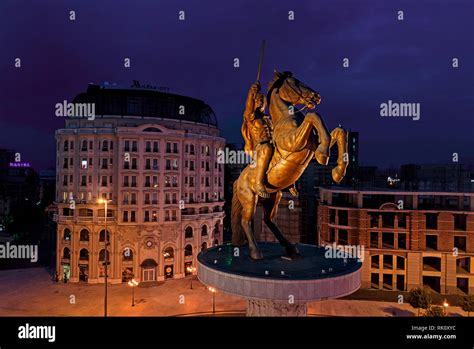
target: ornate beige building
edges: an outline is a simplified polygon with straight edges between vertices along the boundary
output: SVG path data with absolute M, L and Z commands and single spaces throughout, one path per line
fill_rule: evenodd
M 217 161 L 217 150 L 224 147 L 225 140 L 220 137 L 215 116 L 211 108 L 200 100 L 147 89 L 124 89 L 90 84 L 87 92 L 78 95 L 72 103 L 92 103 L 95 109 L 95 117 L 68 116 L 65 121 L 65 127 L 56 131 L 57 149 L 57 271 L 60 278 L 66 277 L 72 282 L 104 283 L 105 231 L 109 232 L 108 258 L 110 262 L 108 276 L 110 283 L 119 283 L 127 280 L 132 276 L 142 282 L 150 282 L 185 276 L 187 267 L 195 264 L 196 256 L 203 249 L 222 242 L 224 168 Z M 97 203 L 100 198 L 108 200 L 107 215 L 105 220 L 105 204 Z

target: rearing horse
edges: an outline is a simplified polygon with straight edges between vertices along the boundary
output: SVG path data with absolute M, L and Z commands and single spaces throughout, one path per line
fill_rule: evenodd
M 337 166 L 332 169 L 332 179 L 338 183 L 343 179 L 348 165 L 347 150 L 347 132 L 339 126 L 329 133 L 321 117 L 316 113 L 309 112 L 305 115 L 300 110 L 296 110 L 296 106 L 303 105 L 302 109 L 314 109 L 321 100 L 320 94 L 308 87 L 292 76 L 290 72 L 279 73 L 275 71 L 273 80 L 269 83 L 267 97 L 273 125 L 273 142 L 275 150 L 266 175 L 266 187 L 271 198 L 265 199 L 258 196 L 254 188 L 256 183 L 255 166 L 247 166 L 233 185 L 233 194 L 231 214 L 232 236 L 232 245 L 239 246 L 245 244 L 245 238 L 248 242 L 250 257 L 256 261 L 264 258 L 258 247 L 251 225 L 257 203 L 261 202 L 264 212 L 264 221 L 286 251 L 287 255 L 291 258 L 299 256 L 299 250 L 285 238 L 275 223 L 278 206 L 282 196 L 282 190 L 295 183 L 313 158 L 321 165 L 328 165 L 331 146 L 337 144 L 338 153 Z

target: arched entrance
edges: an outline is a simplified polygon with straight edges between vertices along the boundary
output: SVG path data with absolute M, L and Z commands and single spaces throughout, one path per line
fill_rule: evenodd
M 133 278 L 134 276 L 133 264 L 134 260 L 134 255 L 132 249 L 128 247 L 126 247 L 122 252 L 122 282 L 127 282 Z
M 79 281 L 82 282 L 88 282 L 89 272 L 89 251 L 84 248 L 80 250 L 79 259 Z
M 156 281 L 156 268 L 158 264 L 157 264 L 155 260 L 151 259 L 146 259 L 141 263 L 142 273 L 142 282 L 149 282 Z
M 62 259 L 61 265 L 62 265 L 61 275 L 62 279 L 66 281 L 70 279 L 71 273 L 70 269 L 71 255 L 70 249 L 66 246 L 63 250 Z
M 173 278 L 174 274 L 174 249 L 170 246 L 163 250 L 164 264 L 164 275 L 165 279 Z
M 102 249 L 99 253 L 99 260 L 98 267 L 99 277 L 105 277 L 105 261 L 107 255 L 107 275 L 110 275 L 112 269 L 111 268 L 111 262 L 110 253 L 108 250 Z

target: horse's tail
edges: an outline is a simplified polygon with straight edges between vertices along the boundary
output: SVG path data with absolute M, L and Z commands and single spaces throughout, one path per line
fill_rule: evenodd
M 232 240 L 232 244 L 236 246 L 242 245 L 245 241 L 244 236 L 244 232 L 241 224 L 242 212 L 243 208 L 241 203 L 238 198 L 237 191 L 238 179 L 234 181 L 233 188 L 233 192 L 231 212 L 231 218 Z

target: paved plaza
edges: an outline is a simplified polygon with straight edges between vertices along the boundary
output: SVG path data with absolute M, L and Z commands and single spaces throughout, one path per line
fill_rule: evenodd
M 103 316 L 103 306 L 104 284 L 95 285 L 72 283 L 54 283 L 45 268 L 26 269 L 6 270 L 0 271 L 0 316 Z M 132 297 L 132 289 L 125 284 L 110 285 L 108 289 L 108 298 L 109 316 L 205 316 L 212 315 L 212 295 L 203 284 L 194 279 L 193 284 L 193 289 L 190 289 L 190 277 L 184 279 L 174 280 L 159 283 L 152 287 L 139 287 L 135 289 L 135 306 L 131 307 Z M 417 313 L 410 305 L 387 302 L 337 299 L 310 303 L 308 309 L 309 315 L 322 316 L 413 316 Z M 226 315 L 244 316 L 246 304 L 243 299 L 218 292 L 216 296 L 216 314 L 221 316 Z M 468 315 L 458 307 L 449 307 L 450 316 Z

